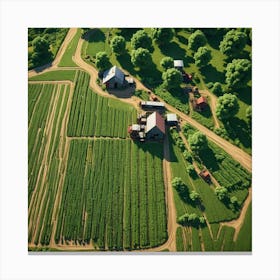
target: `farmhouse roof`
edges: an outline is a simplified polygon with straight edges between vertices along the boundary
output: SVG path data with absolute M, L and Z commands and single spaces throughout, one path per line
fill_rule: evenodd
M 177 116 L 176 114 L 170 113 L 168 114 L 167 115 L 167 121 L 170 122 L 177 122 L 178 121 Z
M 147 120 L 146 129 L 146 133 L 153 129 L 154 127 L 158 127 L 161 132 L 164 133 L 165 133 L 165 127 L 164 120 L 161 115 L 157 112 L 155 112 L 148 116 Z
M 184 67 L 184 65 L 183 60 L 174 60 L 174 67 Z
M 165 107 L 165 104 L 163 102 L 151 101 L 141 101 L 141 106 L 146 106 L 144 105 L 149 106 L 154 106 Z
M 123 82 L 125 76 L 123 72 L 116 66 L 114 66 L 108 70 L 104 72 L 103 77 L 103 84 L 109 81 L 113 78 L 116 78 L 120 83 L 124 83 Z
M 206 97 L 200 96 L 202 97 L 199 97 L 196 101 L 196 102 L 199 106 L 200 104 L 207 103 L 207 101 Z

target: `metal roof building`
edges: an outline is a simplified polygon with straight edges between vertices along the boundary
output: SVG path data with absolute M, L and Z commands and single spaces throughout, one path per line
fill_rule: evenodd
M 166 119 L 167 117 L 167 122 L 170 124 L 176 124 L 178 123 L 178 119 L 176 114 L 172 113 L 168 113 L 170 114 L 167 114 Z
M 108 70 L 104 72 L 103 77 L 102 83 L 105 84 L 106 84 L 107 87 L 112 88 L 116 88 L 123 85 L 125 80 L 125 76 L 123 72 L 116 66 L 114 66 Z
M 163 139 L 165 134 L 165 125 L 164 120 L 161 115 L 157 112 L 155 112 L 150 115 L 149 115 L 147 119 L 146 130 L 145 129 L 147 139 Z
M 177 68 L 183 68 L 184 67 L 184 63 L 183 60 L 174 60 L 174 67 Z

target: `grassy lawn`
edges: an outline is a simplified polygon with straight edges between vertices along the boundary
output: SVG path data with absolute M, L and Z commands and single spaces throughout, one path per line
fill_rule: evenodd
M 77 32 L 72 40 L 68 46 L 58 66 L 63 67 L 65 67 L 78 66 L 73 62 L 72 57 L 73 57 L 77 47 L 78 42 L 81 36 L 81 29 L 78 29 Z
M 57 71 L 52 71 L 46 72 L 42 74 L 29 78 L 29 81 L 54 81 L 69 80 L 73 82 L 74 82 L 76 73 L 76 70 L 55 70 Z

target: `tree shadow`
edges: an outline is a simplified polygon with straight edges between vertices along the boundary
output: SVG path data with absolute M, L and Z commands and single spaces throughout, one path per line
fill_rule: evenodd
M 251 148 L 252 144 L 252 137 L 247 123 L 243 120 L 236 117 L 234 117 L 226 123 L 224 123 L 224 126 L 226 130 L 230 137 L 230 138 L 235 139 L 237 138 L 245 148 Z
M 89 31 L 85 34 L 84 39 L 90 43 L 93 42 L 105 42 L 106 38 L 105 34 L 104 33 L 101 29 L 97 28 L 95 29 L 93 29 Z
M 178 34 L 176 35 L 178 36 L 176 36 L 181 43 L 186 45 L 187 47 L 188 43 L 188 39 L 183 36 L 182 36 Z
M 251 105 L 252 103 L 252 93 L 251 95 L 252 90 L 251 86 L 247 86 L 241 89 L 237 90 L 237 94 L 239 99 L 248 105 Z
M 130 41 L 134 33 L 135 33 L 139 30 L 141 30 L 144 28 L 121 28 L 119 33 L 117 34 L 124 37 L 126 41 Z
M 126 53 L 121 55 L 117 56 L 117 59 L 123 69 L 125 69 L 132 75 L 136 75 L 137 73 L 134 69 L 134 67 L 132 63 L 131 62 L 131 57 L 129 53 L 127 51 Z
M 224 83 L 225 81 L 225 77 L 223 72 L 219 72 L 213 65 L 210 64 L 202 68 L 201 69 L 200 71 L 204 78 L 205 83 L 212 82 L 217 82 Z
M 161 51 L 164 55 L 172 57 L 174 59 L 181 59 L 185 62 L 184 63 L 188 64 L 189 62 L 187 59 L 187 55 L 186 50 L 185 50 L 179 46 L 176 42 L 173 41 L 165 45 L 160 46 L 160 49 Z M 186 68 L 186 65 L 185 66 Z
M 151 142 L 153 141 L 145 142 L 135 141 L 134 143 L 136 144 L 138 148 L 143 150 L 145 152 L 149 153 L 155 157 L 159 158 L 161 160 L 165 159 L 164 158 L 163 147 L 163 143 L 158 142 Z
M 215 156 L 214 152 L 208 146 L 208 148 L 204 150 L 199 152 L 199 156 L 203 163 L 206 167 L 208 169 L 212 172 L 218 171 L 220 169 Z

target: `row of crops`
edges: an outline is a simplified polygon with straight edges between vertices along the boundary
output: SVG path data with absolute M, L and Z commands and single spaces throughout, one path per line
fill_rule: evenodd
M 209 222 L 213 223 L 228 220 L 232 220 L 238 216 L 238 212 L 234 212 L 228 208 L 219 200 L 214 192 L 213 187 L 209 186 L 202 178 L 197 175 L 193 177 L 189 175 L 186 169 L 187 165 L 187 162 L 182 153 L 182 149 L 177 146 L 172 136 L 170 136 L 171 150 L 171 160 L 172 176 L 181 178 L 189 190 L 188 192 L 194 191 L 198 192 L 201 198 L 201 206 L 195 205 L 189 201 L 183 200 L 174 188 L 174 198 L 178 217 L 186 213 L 195 213 L 200 216 L 202 215 L 202 209 L 205 213 Z
M 85 136 L 108 136 L 113 137 L 126 138 L 128 125 L 136 121 L 136 111 L 129 105 L 117 100 L 103 97 L 94 93 L 89 87 L 89 81 L 90 77 L 86 72 L 78 71 L 77 73 L 76 82 L 70 114 L 67 135 L 76 137 Z
M 162 173 L 163 146 L 153 143 L 137 145 L 130 140 L 106 139 L 97 139 L 95 140 L 71 140 L 67 170 L 62 196 L 55 238 L 56 243 L 66 244 L 72 242 L 79 244 L 93 243 L 99 250 L 130 250 L 157 246 L 165 242 L 167 238 L 167 233 L 165 200 L 164 185 Z
M 41 84 L 29 84 L 28 99 L 28 170 L 28 238 L 29 242 L 33 241 L 36 244 L 48 245 L 50 241 L 52 226 L 52 217 L 54 205 L 57 194 L 60 179 L 63 172 L 63 166 L 62 159 L 60 155 L 64 153 L 65 144 L 62 140 L 63 138 L 61 134 L 63 121 L 66 121 L 66 108 L 71 88 L 67 85 Z
M 234 251 L 236 247 L 236 243 L 233 241 L 235 230 L 234 228 L 226 226 L 222 226 L 219 230 L 219 235 L 215 238 L 211 236 L 209 229 L 207 226 L 200 228 L 194 228 L 186 227 L 188 228 L 178 227 L 176 233 L 176 245 L 177 251 L 191 251 L 195 252 L 202 251 L 210 252 L 227 251 Z

